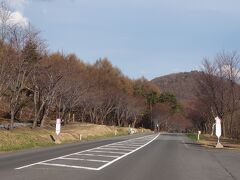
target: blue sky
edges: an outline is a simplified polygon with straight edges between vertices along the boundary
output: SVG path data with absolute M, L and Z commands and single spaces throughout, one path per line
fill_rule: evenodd
M 240 50 L 240 0 L 9 0 L 14 10 L 18 11 L 42 32 L 42 36 L 47 42 L 48 46 L 51 51 L 55 51 L 59 50 L 68 53 L 72 52 L 77 54 L 83 61 L 92 63 L 97 59 L 103 57 L 108 57 L 111 62 L 122 70 L 122 72 L 132 78 L 144 76 L 149 79 L 162 75 L 183 71 L 190 71 L 199 68 L 203 57 L 213 58 L 215 54 L 222 50 L 232 51 L 235 50 Z

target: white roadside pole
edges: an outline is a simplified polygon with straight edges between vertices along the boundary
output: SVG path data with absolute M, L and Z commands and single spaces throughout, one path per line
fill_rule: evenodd
M 198 131 L 198 142 L 200 139 L 201 131 Z
M 57 119 L 56 122 L 56 131 L 57 137 L 55 142 L 56 144 L 60 144 L 61 143 L 59 137 L 59 135 L 61 131 L 61 119 Z
M 216 136 L 218 137 L 218 141 L 216 147 L 217 148 L 223 148 L 223 146 L 220 142 L 220 138 L 222 133 L 221 123 L 221 119 L 218 117 L 215 118 L 216 124 Z

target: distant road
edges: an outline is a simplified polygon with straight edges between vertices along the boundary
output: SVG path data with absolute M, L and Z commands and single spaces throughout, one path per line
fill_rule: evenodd
M 151 135 L 139 136 L 140 135 L 122 137 L 105 140 L 69 145 L 58 146 L 49 148 L 0 155 L 0 179 L 3 180 L 114 180 L 191 180 L 240 180 L 240 151 L 207 149 L 200 146 L 194 143 L 182 134 L 149 134 Z

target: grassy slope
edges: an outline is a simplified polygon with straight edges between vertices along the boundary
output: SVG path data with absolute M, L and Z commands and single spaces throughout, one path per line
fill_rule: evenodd
M 190 133 L 186 135 L 191 139 L 195 141 L 197 141 L 197 134 L 194 134 Z
M 217 138 L 216 136 L 212 136 L 207 134 L 201 134 L 200 137 L 200 141 L 197 142 L 207 147 L 213 147 L 213 148 L 215 147 L 217 142 Z M 238 140 L 231 139 L 222 137 L 220 139 L 221 144 L 226 148 L 240 149 L 240 141 Z M 191 139 L 195 141 L 197 141 L 197 134 L 187 134 L 187 136 Z
M 43 129 L 39 128 L 34 129 L 28 128 L 18 128 L 20 129 L 15 129 L 11 131 L 4 130 L 0 130 L 0 151 L 11 151 L 24 149 L 31 148 L 49 146 L 54 145 L 54 142 L 51 137 L 57 138 L 56 137 L 54 128 L 47 128 Z M 63 127 L 60 135 L 60 139 L 62 143 L 66 143 L 75 142 L 79 141 L 80 135 L 81 133 L 83 141 L 90 140 L 100 138 L 115 136 L 115 130 L 117 133 L 117 135 L 123 135 L 128 133 L 128 128 L 104 126 L 105 125 L 83 124 L 71 124 Z M 144 130 L 145 133 L 148 130 Z

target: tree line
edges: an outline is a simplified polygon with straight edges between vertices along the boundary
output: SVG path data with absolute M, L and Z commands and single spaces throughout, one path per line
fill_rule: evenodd
M 196 79 L 196 99 L 194 99 L 192 103 L 192 107 L 188 109 L 188 115 L 193 121 L 195 128 L 199 129 L 205 132 L 212 133 L 214 128 L 213 126 L 215 122 L 214 118 L 217 116 L 221 118 L 222 120 L 223 135 L 234 138 L 240 138 L 240 84 L 239 86 L 240 78 L 240 55 L 236 52 L 228 52 L 222 51 L 216 55 L 216 57 L 212 60 L 205 58 L 202 65 L 202 69 Z
M 126 126 L 131 125 L 132 127 L 141 126 L 148 128 L 153 128 L 152 115 L 152 108 L 154 104 L 159 103 L 160 90 L 161 89 L 144 78 L 133 80 L 124 75 L 118 68 L 113 66 L 107 58 L 99 59 L 93 64 L 85 63 L 74 54 L 64 54 L 59 52 L 49 53 L 45 43 L 41 38 L 39 31 L 29 24 L 27 27 L 16 24 L 9 23 L 11 10 L 2 2 L 0 10 L 0 74 L 0 103 L 8 108 L 4 118 L 9 118 L 9 129 L 14 129 L 14 122 L 20 122 L 24 120 L 30 120 L 33 128 L 38 127 L 43 127 L 49 124 L 52 119 L 60 118 L 63 124 L 77 121 L 111 125 Z

